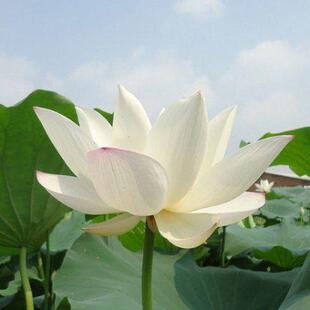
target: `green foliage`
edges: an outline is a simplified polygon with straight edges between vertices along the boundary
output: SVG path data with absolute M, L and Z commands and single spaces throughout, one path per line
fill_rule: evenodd
M 276 246 L 272 248 L 267 250 L 265 250 L 255 249 L 252 254 L 255 258 L 267 261 L 273 263 L 273 264 L 286 270 L 289 270 L 298 267 L 302 266 L 305 260 L 307 254 L 298 255 L 294 255 L 292 252 L 285 248 L 280 246 Z
M 123 246 L 130 250 L 135 252 L 143 249 L 144 239 L 145 227 L 145 223 L 141 222 L 134 228 L 134 229 L 127 233 L 118 237 L 118 239 L 122 242 Z M 154 247 L 154 249 L 159 252 L 165 254 L 175 254 L 178 252 L 178 248 L 172 244 L 166 239 L 161 236 L 157 231 L 155 234 Z
M 19 249 L 17 248 L 12 248 L 0 246 L 0 258 L 1 256 L 14 255 L 18 255 L 19 253 Z
M 144 222 L 140 222 L 135 228 L 127 233 L 120 236 L 117 238 L 120 240 L 124 247 L 134 252 L 142 250 L 144 242 L 145 223 Z
M 0 295 L 3 296 L 11 296 L 16 294 L 21 288 L 22 284 L 20 274 L 19 272 L 16 272 L 13 280 L 9 282 L 7 288 L 4 289 L 0 289 Z M 28 276 L 30 279 L 34 279 L 38 281 L 41 281 L 37 273 L 37 270 L 34 268 L 27 270 L 28 274 Z
M 268 219 L 276 219 L 281 222 L 267 227 L 261 226 L 250 229 L 243 228 L 238 225 L 232 225 L 226 229 L 226 243 L 225 252 L 229 255 L 237 255 L 243 252 L 255 249 L 264 249 L 264 252 L 256 250 L 254 256 L 273 263 L 282 268 L 289 269 L 299 265 L 304 260 L 294 252 L 301 251 L 304 253 L 310 249 L 310 225 L 306 225 L 304 218 L 300 218 L 301 214 L 301 207 L 308 213 L 310 194 L 310 190 L 299 186 L 297 187 L 285 187 L 279 188 L 275 187 L 272 192 L 267 195 L 267 200 L 265 205 L 260 211 L 262 216 Z
M 65 216 L 55 227 L 50 235 L 49 246 L 51 252 L 57 252 L 70 249 L 75 240 L 79 238 L 82 233 L 82 229 L 85 225 L 85 215 L 76 211 L 68 212 Z
M 300 212 L 300 207 L 296 205 L 297 204 L 285 198 L 280 198 L 282 199 L 277 199 L 271 200 L 266 202 L 265 206 L 263 207 L 261 211 L 262 215 L 263 215 L 271 219 L 280 217 L 281 218 L 294 218 L 299 216 Z
M 224 309 L 277 309 L 284 298 L 296 273 L 292 272 L 274 273 L 247 271 L 234 268 L 225 269 L 217 267 L 199 268 L 189 253 L 186 256 L 183 252 L 174 256 L 155 253 L 153 275 L 153 289 L 154 309 L 212 309 L 217 308 Z M 62 268 L 55 278 L 55 291 L 59 302 L 67 297 L 73 309 L 78 310 L 87 309 L 91 310 L 116 309 L 141 309 L 140 300 L 141 253 L 134 253 L 125 249 L 114 239 L 105 239 L 89 235 L 83 235 L 74 245 L 66 257 Z
M 75 113 L 73 105 L 69 100 L 54 93 L 40 90 L 34 92 L 18 104 L 11 107 L 0 106 L 0 159 L 1 163 L 0 184 L 0 246 L 12 248 L 26 247 L 31 251 L 37 250 L 45 240 L 48 233 L 63 216 L 66 209 L 49 195 L 36 181 L 35 171 L 39 169 L 53 173 L 62 173 L 67 170 L 62 160 L 47 137 L 39 121 L 32 110 L 35 105 L 53 109 L 75 120 Z
M 310 176 L 310 127 L 306 127 L 293 130 L 286 131 L 278 133 L 268 133 L 263 136 L 262 139 L 273 136 L 282 135 L 293 135 L 294 139 L 289 143 L 273 162 L 272 165 L 288 165 L 296 174 L 301 176 L 306 175 Z
M 0 295 L 3 296 L 8 296 L 15 295 L 19 290 L 21 286 L 21 281 L 19 273 L 16 273 L 15 278 L 11 281 L 9 283 L 7 287 L 8 288 L 2 289 L 0 291 Z
M 277 309 L 282 302 L 296 274 L 294 271 L 277 273 L 261 272 L 257 272 L 239 269 L 234 267 L 227 268 L 209 267 L 201 268 L 191 259 L 190 255 L 186 255 L 176 263 L 175 268 L 176 272 L 175 279 L 177 289 L 182 299 L 189 309 L 195 310 L 214 309 L 232 310 L 247 309 L 251 310 L 258 309 Z
M 301 215 L 301 211 L 303 212 L 310 207 L 310 189 L 306 189 L 300 186 L 295 187 L 283 187 L 279 188 L 275 187 L 272 192 L 267 195 L 267 200 L 265 206 L 261 210 L 262 215 L 266 216 L 266 217 L 271 219 L 276 218 L 297 218 Z
M 113 114 L 109 113 L 98 108 L 94 109 L 101 114 L 104 118 L 106 118 L 111 125 L 113 124 Z
M 234 225 L 227 227 L 226 234 L 226 241 L 225 252 L 229 255 L 237 255 L 249 249 L 266 247 L 269 248 L 276 246 L 281 246 L 292 251 L 303 250 L 310 250 L 310 226 L 302 225 L 298 225 L 290 221 L 283 221 L 282 223 L 266 227 L 257 227 L 250 229 L 246 228 L 242 228 L 238 225 Z
M 305 202 L 309 204 L 310 204 L 310 189 L 307 189 L 301 186 L 297 186 L 293 187 L 273 187 L 272 190 L 271 194 L 276 194 L 270 198 L 272 199 L 283 198 L 287 198 L 291 200 L 296 201 L 300 200 L 300 202 Z
M 293 282 L 288 293 L 279 310 L 287 310 L 285 309 L 294 310 L 302 310 L 310 308 L 310 254 L 309 254 L 304 265 L 300 270 L 297 276 Z
M 66 256 L 61 270 L 55 275 L 54 288 L 58 301 L 67 296 L 73 309 L 78 310 L 87 309 L 91 310 L 116 309 L 133 310 L 141 309 L 140 293 L 141 269 L 142 260 L 141 253 L 136 253 L 127 250 L 117 241 L 113 238 L 106 239 L 86 234 L 84 234 L 76 242 Z M 154 258 L 153 281 L 153 287 L 154 309 L 162 309 L 163 304 L 166 309 L 174 309 L 179 310 L 186 309 L 177 292 L 173 284 L 174 278 L 174 263 L 181 255 L 172 256 L 155 253 Z
M 241 140 L 239 144 L 240 149 L 241 148 L 251 143 L 244 140 Z

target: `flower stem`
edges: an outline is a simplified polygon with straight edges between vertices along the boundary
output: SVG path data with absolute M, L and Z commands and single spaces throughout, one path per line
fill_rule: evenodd
M 27 249 L 23 246 L 20 250 L 19 261 L 19 265 L 21 278 L 23 287 L 26 305 L 26 309 L 29 310 L 34 310 L 33 297 L 33 296 L 27 272 Z
M 224 254 L 225 248 L 226 231 L 226 226 L 223 226 L 222 229 L 222 237 L 221 241 L 220 256 L 220 266 L 223 267 L 225 266 L 225 252 Z
M 256 225 L 254 219 L 252 215 L 251 215 L 246 218 L 242 220 L 242 224 L 243 223 L 245 228 L 252 228 L 256 227 Z
M 143 253 L 142 276 L 142 302 L 143 310 L 152 310 L 152 269 L 153 253 L 154 239 L 155 235 L 153 231 L 151 230 L 147 220 L 145 227 L 145 231 L 144 248 Z
M 49 240 L 49 236 L 47 237 L 46 246 L 46 260 L 45 269 L 44 288 L 45 297 L 44 304 L 44 309 L 47 310 L 49 309 L 51 295 L 50 288 L 50 253 Z
M 39 251 L 37 259 L 37 268 L 39 275 L 39 277 L 42 279 L 40 280 L 44 280 L 44 275 L 43 262 L 41 253 Z

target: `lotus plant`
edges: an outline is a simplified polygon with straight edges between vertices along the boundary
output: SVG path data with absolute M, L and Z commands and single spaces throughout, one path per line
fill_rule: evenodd
M 96 111 L 76 106 L 79 125 L 53 111 L 37 107 L 35 111 L 53 144 L 75 176 L 56 175 L 38 171 L 37 176 L 38 182 L 55 198 L 72 209 L 88 214 L 118 214 L 112 219 L 85 227 L 87 232 L 105 236 L 124 234 L 135 227 L 141 221 L 146 220 L 145 240 L 142 279 L 142 303 L 144 309 L 151 309 L 151 274 L 152 254 L 155 230 L 175 245 L 182 248 L 192 248 L 204 243 L 216 228 L 238 222 L 253 213 L 265 203 L 264 193 L 251 193 L 246 191 L 259 177 L 290 140 L 293 136 L 278 136 L 262 140 L 248 145 L 231 155 L 224 157 L 231 132 L 237 107 L 228 108 L 208 122 L 203 96 L 198 92 L 169 106 L 161 112 L 153 126 L 138 99 L 120 85 L 119 90 L 119 99 L 116 107 L 112 126 Z
M 265 180 L 261 179 L 260 182 L 255 184 L 256 190 L 258 192 L 263 192 L 267 194 L 268 193 L 269 193 L 274 185 L 274 182 L 269 182 L 266 178 Z

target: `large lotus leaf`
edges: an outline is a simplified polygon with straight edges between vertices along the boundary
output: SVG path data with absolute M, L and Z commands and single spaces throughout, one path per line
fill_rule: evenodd
M 85 219 L 85 215 L 76 211 L 68 212 L 65 216 L 55 227 L 49 237 L 49 248 L 51 252 L 57 252 L 69 249 L 75 241 L 80 237 L 83 232 L 82 228 L 86 225 Z
M 309 197 L 310 193 L 310 189 L 305 188 L 302 186 L 295 186 L 291 187 L 273 187 L 271 192 L 275 194 L 275 198 L 287 198 L 295 200 L 297 197 L 297 200 L 300 196 L 301 195 L 305 195 Z M 271 198 L 273 198 L 273 195 L 271 195 Z M 302 201 L 304 199 L 303 197 Z
M 276 218 L 296 218 L 298 217 L 300 213 L 300 209 L 299 205 L 285 198 L 280 198 L 282 199 L 275 199 L 267 201 L 266 202 L 264 206 L 261 210 L 261 213 L 265 216 L 271 219 Z
M 265 205 L 260 210 L 263 215 L 269 218 L 296 218 L 300 216 L 301 208 L 309 208 L 310 204 L 310 189 L 307 189 L 301 186 L 294 187 L 275 187 L 267 196 L 267 200 Z
M 297 174 L 301 176 L 306 175 L 310 176 L 310 127 L 306 127 L 293 130 L 277 133 L 269 133 L 265 134 L 262 138 L 280 135 L 294 135 L 295 137 L 284 149 L 276 158 L 271 165 L 287 165 Z
M 284 301 L 279 309 L 282 310 L 288 309 L 291 310 L 299 310 L 310 309 L 310 255 L 308 255 L 306 260 L 292 284 Z
M 310 208 L 310 190 L 309 188 L 305 188 L 301 186 L 298 186 L 294 187 L 280 187 L 274 188 L 274 192 L 278 195 L 281 195 L 297 205 L 298 207 L 309 208 Z
M 293 221 L 284 220 L 282 223 L 266 227 L 256 227 L 251 229 L 243 228 L 238 225 L 232 225 L 226 228 L 226 233 L 225 252 L 229 255 L 236 255 L 246 250 L 257 248 L 271 248 L 277 246 L 281 246 L 292 251 L 306 251 L 310 249 L 310 225 L 298 225 Z
M 199 267 L 192 259 L 190 255 L 186 255 L 175 264 L 176 272 L 175 280 L 177 289 L 182 299 L 188 307 L 188 309 L 197 310 L 213 309 L 232 310 L 248 309 L 251 310 L 277 310 L 282 302 L 296 274 L 296 271 L 274 273 L 264 272 L 256 272 L 247 270 L 239 269 L 235 267 L 225 268 L 210 267 L 206 268 Z
M 68 251 L 61 269 L 56 275 L 54 281 L 54 287 L 58 300 L 68 297 L 73 310 L 97 310 L 109 309 L 136 310 L 141 309 L 140 302 L 140 289 L 142 257 L 140 253 L 130 251 L 125 248 L 115 239 L 106 239 L 95 236 L 84 234 L 76 241 L 71 250 Z M 187 309 L 179 297 L 173 283 L 174 273 L 174 263 L 181 256 L 171 256 L 154 253 L 154 269 L 153 273 L 154 299 L 154 309 L 165 309 L 178 310 Z
M 257 272 L 242 270 L 235 268 L 219 268 L 213 267 L 201 268 L 196 265 L 190 253 L 184 256 L 182 252 L 176 255 L 164 255 L 154 252 L 153 287 L 153 293 L 154 309 L 174 310 L 191 309 L 195 310 L 204 309 L 220 309 L 225 310 L 238 309 L 277 309 L 284 298 L 295 275 L 295 271 L 277 273 Z M 122 247 L 116 239 L 107 239 L 85 234 L 79 238 L 68 252 L 61 268 L 56 274 L 54 282 L 54 288 L 59 302 L 67 297 L 71 305 L 71 309 L 78 310 L 102 310 L 106 309 L 125 310 L 135 310 L 142 309 L 140 300 L 141 270 L 142 256 L 140 252 L 132 252 Z
M 8 283 L 8 286 L 4 289 L 0 289 L 0 295 L 5 297 L 15 295 L 20 289 L 22 285 L 21 276 L 20 277 L 20 272 L 16 272 L 14 276 L 14 279 Z M 27 270 L 28 276 L 30 279 L 34 279 L 38 281 L 42 281 L 43 280 L 39 278 L 37 270 L 33 267 L 33 268 Z M 0 308 L 1 310 L 1 306 Z
M 36 181 L 35 173 L 37 169 L 53 173 L 69 173 L 63 161 L 54 148 L 33 111 L 33 106 L 40 106 L 52 109 L 74 120 L 76 117 L 73 104 L 65 98 L 53 92 L 38 90 L 16 105 L 10 107 L 0 106 L 0 161 L 1 165 L 0 180 L 0 246 L 11 248 L 27 247 L 30 251 L 40 247 L 45 240 L 48 233 L 63 216 L 66 209 L 49 195 Z
M 252 253 L 253 256 L 259 259 L 261 259 L 272 263 L 276 265 L 281 268 L 288 270 L 293 269 L 293 268 L 302 266 L 306 257 L 306 253 L 300 255 L 293 253 L 287 249 L 280 246 L 276 246 L 272 248 L 265 250 L 255 249 Z

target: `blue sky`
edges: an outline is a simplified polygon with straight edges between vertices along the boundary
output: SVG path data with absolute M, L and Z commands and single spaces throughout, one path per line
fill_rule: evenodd
M 138 96 L 153 119 L 164 106 L 199 89 L 203 91 L 207 99 L 210 117 L 227 106 L 238 104 L 239 110 L 233 141 L 236 146 L 240 139 L 254 140 L 267 131 L 278 131 L 308 125 L 310 120 L 309 104 L 310 88 L 310 25 L 309 21 L 310 1 L 303 0 L 291 1 L 287 0 L 269 1 L 180 0 L 170 1 L 108 1 L 102 0 L 72 1 L 6 1 L 0 0 L 0 103 L 11 104 L 17 102 L 35 88 L 45 88 L 58 91 L 80 105 L 97 106 L 112 112 L 116 96 L 116 84 L 122 83 Z

